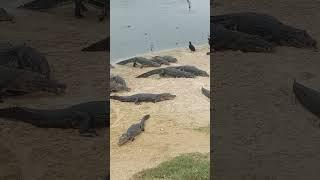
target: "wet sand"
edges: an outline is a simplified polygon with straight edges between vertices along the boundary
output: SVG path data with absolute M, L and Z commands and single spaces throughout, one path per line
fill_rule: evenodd
M 93 53 L 81 52 L 81 49 L 101 39 L 105 38 L 106 26 L 104 22 L 98 22 L 97 17 L 101 11 L 90 8 L 86 18 L 82 19 L 78 19 L 74 18 L 72 4 L 70 5 L 42 12 L 23 10 L 14 8 L 21 3 L 12 1 L 8 2 L 2 1 L 0 5 L 8 10 L 7 11 L 15 16 L 15 23 L 7 22 L 0 22 L 1 26 L 0 31 L 2 41 L 7 41 L 15 44 L 24 42 L 45 54 L 47 58 L 52 71 L 53 78 L 67 85 L 67 91 L 65 95 L 58 96 L 46 93 L 36 93 L 24 96 L 4 99 L 5 103 L 1 103 L 0 107 L 19 106 L 35 107 L 44 109 L 56 108 L 60 108 L 79 103 L 89 101 L 105 99 L 106 95 L 106 53 L 96 52 Z M 84 138 L 79 136 L 78 130 L 62 129 L 41 129 L 22 122 L 11 122 L 5 119 L 0 119 L 0 179 L 23 179 L 30 180 L 45 179 L 49 180 L 64 179 L 85 179 L 92 180 L 105 175 L 106 170 L 105 133 L 105 129 L 98 130 L 100 136 L 96 138 Z
M 317 166 L 320 161 L 320 138 L 319 119 L 303 108 L 297 100 L 295 103 L 292 88 L 293 79 L 315 89 L 320 90 L 319 68 L 320 64 L 320 54 L 311 50 L 300 49 L 288 47 L 277 47 L 275 53 L 267 54 L 261 53 L 217 52 L 211 57 L 214 63 L 213 86 L 215 101 L 214 123 L 213 123 L 215 138 L 213 146 L 216 151 L 213 155 L 215 167 L 214 172 L 217 179 L 279 179 L 284 180 L 319 179 L 320 173 Z M 319 42 L 320 38 L 320 23 L 315 20 L 320 18 L 319 9 L 320 1 L 309 0 L 257 1 L 228 1 L 216 1 L 219 5 L 214 10 L 215 14 L 219 14 L 244 11 L 250 11 L 267 13 L 290 25 L 304 29 Z
M 156 76 L 147 78 L 134 78 L 137 76 L 154 68 L 135 68 L 130 65 L 113 65 L 116 67 L 110 70 L 112 74 L 119 75 L 125 79 L 129 88 L 131 88 L 131 92 L 113 93 L 121 95 L 129 95 L 139 93 L 169 93 L 177 95 L 176 99 L 155 103 L 144 103 L 138 105 L 111 100 L 111 117 L 110 121 L 111 127 L 110 147 L 111 179 L 123 180 L 127 180 L 134 174 L 146 168 L 154 167 L 164 161 L 183 153 L 195 152 L 208 153 L 210 146 L 210 138 L 209 133 L 198 129 L 208 129 L 210 122 L 210 100 L 201 93 L 201 87 L 210 88 L 210 77 L 182 78 L 160 78 Z M 180 65 L 193 65 L 209 73 L 210 75 L 210 58 L 206 54 L 210 49 L 206 46 L 200 46 L 197 52 L 193 53 L 188 49 L 182 48 L 146 54 L 143 57 L 149 57 L 157 55 L 170 55 L 178 59 L 178 63 L 172 63 L 171 66 Z M 141 134 L 133 141 L 119 147 L 117 144 L 119 136 L 126 131 L 130 125 L 137 122 L 146 114 L 150 114 L 150 119 L 146 121 L 145 127 L 145 131 Z

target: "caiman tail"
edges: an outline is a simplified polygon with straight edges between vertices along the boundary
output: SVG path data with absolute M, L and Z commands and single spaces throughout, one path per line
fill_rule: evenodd
M 163 72 L 162 68 L 160 68 L 158 69 L 152 70 L 142 74 L 136 77 L 137 78 L 145 78 L 155 74 L 159 74 L 163 73 Z
M 110 96 L 110 99 L 112 99 L 120 101 L 126 101 L 126 98 L 119 96 Z
M 128 60 L 124 60 L 116 63 L 116 64 L 123 65 L 133 62 L 135 62 L 134 59 L 126 59 Z
M 299 102 L 308 110 L 314 114 L 320 117 L 320 92 L 317 91 L 313 89 L 307 87 L 295 81 L 294 80 L 293 87 L 293 91 Z
M 89 46 L 82 49 L 82 51 L 108 51 L 108 52 L 110 51 L 109 38 L 109 37 L 105 39 L 104 39 L 93 44 Z
M 32 113 L 30 111 L 26 111 L 24 108 L 18 107 L 8 107 L 10 108 L 6 108 L 0 109 L 0 118 L 7 118 L 11 120 L 17 121 L 21 121 L 28 122 L 28 119 L 30 119 Z
M 142 124 L 146 123 L 144 122 L 150 118 L 150 117 L 149 113 L 148 115 L 146 115 L 142 118 L 140 123 Z

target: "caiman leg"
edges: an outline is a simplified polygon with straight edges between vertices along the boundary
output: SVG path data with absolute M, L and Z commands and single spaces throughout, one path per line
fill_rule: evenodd
M 98 135 L 94 129 L 91 129 L 94 127 L 93 124 L 94 123 L 92 118 L 91 118 L 89 114 L 80 112 L 74 112 L 73 121 L 78 121 L 79 126 L 79 130 L 80 136 L 87 137 L 91 137 L 98 136 Z
M 139 98 L 136 98 L 134 102 L 135 104 L 140 105 L 141 103 L 140 101 L 139 103 Z
M 74 0 L 75 4 L 75 16 L 79 18 L 85 17 L 81 14 L 81 8 L 82 0 Z

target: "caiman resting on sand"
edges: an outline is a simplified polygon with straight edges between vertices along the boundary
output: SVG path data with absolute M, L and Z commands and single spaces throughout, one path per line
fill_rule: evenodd
M 13 16 L 9 14 L 8 14 L 6 10 L 2 8 L 0 8 L 0 21 L 13 21 Z
M 176 63 L 177 61 L 177 59 L 171 56 L 153 56 L 151 60 L 159 63 L 160 64 L 164 64 L 169 65 L 171 63 Z
M 93 51 L 91 52 L 100 51 L 105 51 L 110 52 L 110 37 L 108 37 L 106 38 L 101 40 L 97 42 L 92 44 L 89 46 L 82 49 L 82 51 Z
M 145 58 L 141 57 L 135 57 L 133 58 L 132 58 L 116 63 L 120 65 L 124 65 L 129 63 L 133 63 L 133 67 L 136 67 L 137 64 L 140 64 L 141 68 L 146 67 L 159 67 L 162 65 L 155 62 Z
M 187 72 L 182 71 L 178 69 L 172 68 L 160 68 L 158 69 L 152 70 L 142 74 L 136 77 L 137 78 L 146 78 L 152 75 L 158 74 L 159 75 L 162 77 L 166 77 L 181 78 L 194 78 L 195 76 L 194 74 Z
M 178 66 L 168 67 L 169 68 L 174 68 L 182 71 L 191 73 L 195 75 L 196 76 L 200 76 L 209 77 L 209 74 L 205 71 L 199 69 L 194 66 L 186 65 L 182 66 Z
M 50 79 L 50 68 L 48 62 L 46 58 L 42 53 L 35 49 L 24 44 L 22 45 L 13 46 L 12 44 L 8 43 L 2 43 L 0 46 L 0 65 L 22 69 L 29 70 L 35 72 L 41 73 L 49 79 Z
M 295 95 L 301 104 L 308 110 L 312 113 L 319 117 L 320 117 L 320 92 L 313 89 L 307 87 L 299 83 L 297 83 L 294 79 L 293 87 L 293 91 Z
M 226 28 L 232 30 L 241 32 L 253 35 L 258 35 L 263 39 L 281 46 L 291 46 L 299 48 L 313 48 L 317 49 L 317 42 L 304 30 L 298 29 L 285 24 L 284 24 L 275 18 L 269 15 L 261 13 L 249 12 L 242 12 L 240 13 L 235 13 L 215 16 L 211 16 L 210 22 L 216 24 L 221 24 Z
M 120 146 L 128 142 L 129 141 L 134 141 L 135 137 L 141 133 L 141 132 L 145 130 L 144 127 L 145 121 L 149 119 L 150 117 L 150 115 L 146 115 L 139 121 L 141 122 L 132 125 L 128 128 L 127 132 L 123 134 L 119 137 L 118 144 Z
M 93 101 L 75 105 L 62 109 L 45 110 L 41 109 L 35 109 L 23 107 L 12 107 L 0 109 L 0 118 L 7 118 L 12 120 L 25 122 L 41 128 L 70 128 L 79 129 L 80 136 L 96 136 L 97 134 L 95 128 L 109 127 L 109 123 L 107 123 L 109 116 L 109 107 L 107 107 L 106 101 Z
M 126 83 L 124 79 L 121 77 L 117 75 L 116 76 L 111 74 L 110 79 L 110 92 L 115 92 L 126 91 L 130 91 L 130 88 L 128 88 Z
M 211 29 L 211 36 L 209 40 L 210 48 L 216 50 L 214 51 L 235 50 L 233 51 L 238 50 L 245 52 L 272 52 L 274 47 L 275 46 L 271 43 L 258 36 L 248 34 L 240 32 L 227 29 L 221 25 L 219 24 L 215 24 L 211 23 L 210 27 Z
M 41 74 L 34 72 L 21 69 L 11 68 L 4 66 L 0 66 L 0 99 L 2 95 L 3 96 L 12 96 L 19 95 L 36 92 L 39 91 L 44 91 L 51 92 L 57 94 L 61 94 L 65 92 L 66 86 L 66 85 L 53 80 L 50 80 Z
M 141 94 L 137 94 L 129 96 L 110 96 L 110 99 L 119 100 L 117 101 L 126 102 L 134 102 L 135 104 L 139 104 L 142 102 L 152 102 L 154 103 L 167 100 L 171 100 L 175 98 L 176 96 L 169 93 L 154 94 L 148 93 L 139 93 Z
M 209 98 L 210 100 L 210 91 L 202 87 L 201 91 L 202 89 L 202 94 Z

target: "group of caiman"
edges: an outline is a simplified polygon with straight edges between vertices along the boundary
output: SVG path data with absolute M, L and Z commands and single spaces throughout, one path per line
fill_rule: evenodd
M 160 75 L 161 77 L 182 78 L 194 78 L 197 76 L 209 77 L 209 74 L 205 71 L 201 70 L 194 66 L 187 65 L 179 66 L 169 66 L 172 63 L 177 63 L 177 59 L 173 57 L 169 56 L 155 56 L 151 58 L 135 57 L 121 61 L 116 64 L 121 65 L 126 65 L 132 63 L 134 67 L 138 67 L 139 64 L 140 68 L 149 67 L 156 67 L 157 69 L 152 70 L 142 74 L 135 78 L 146 78 L 153 75 Z M 129 96 L 110 95 L 110 99 L 115 100 L 122 102 L 129 102 L 137 104 L 141 104 L 143 102 L 150 102 L 155 103 L 169 100 L 173 100 L 177 96 L 170 93 L 137 93 L 139 94 L 127 95 Z M 150 115 L 148 114 L 143 116 L 139 122 L 131 125 L 126 132 L 119 137 L 118 144 L 120 146 L 126 143 L 126 142 L 133 141 L 139 134 L 145 130 L 145 121 L 149 119 Z M 110 93 L 121 92 L 130 91 L 124 79 L 120 76 L 111 74 L 110 81 Z M 206 97 L 210 98 L 210 91 L 202 87 L 201 91 Z M 159 67 L 163 65 L 167 65 L 168 67 L 162 68 Z M 113 65 L 109 68 L 115 68 Z

